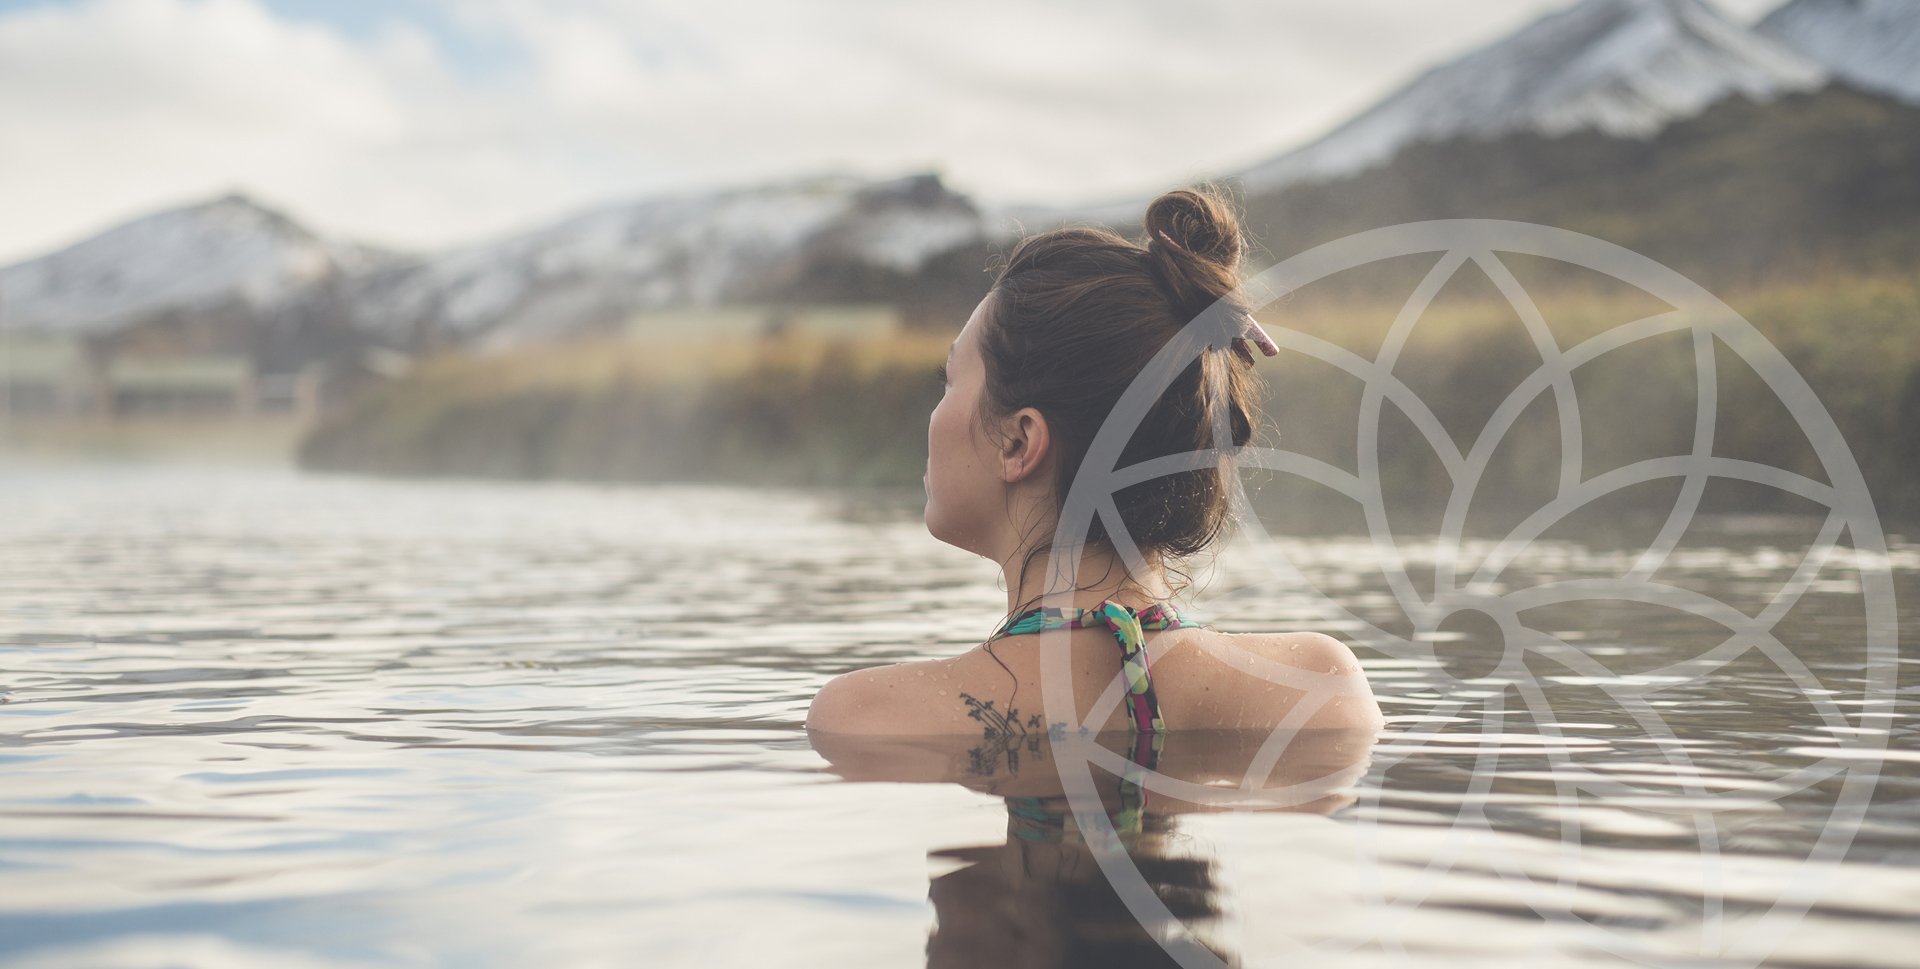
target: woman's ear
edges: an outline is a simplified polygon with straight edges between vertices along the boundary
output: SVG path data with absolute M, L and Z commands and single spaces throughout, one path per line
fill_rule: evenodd
M 1000 450 L 1002 480 L 1010 484 L 1027 479 L 1044 465 L 1050 453 L 1050 432 L 1045 418 L 1037 409 L 1026 406 L 1007 418 Z

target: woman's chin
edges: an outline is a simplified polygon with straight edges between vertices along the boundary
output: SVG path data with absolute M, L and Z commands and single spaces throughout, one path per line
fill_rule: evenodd
M 930 536 L 943 543 L 960 547 L 955 541 L 953 533 L 940 518 L 935 509 L 933 502 L 930 499 L 923 515 L 923 521 Z

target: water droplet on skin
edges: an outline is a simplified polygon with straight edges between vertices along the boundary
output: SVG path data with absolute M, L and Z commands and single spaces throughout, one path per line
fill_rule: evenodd
M 1297 643 L 1290 645 L 1290 651 L 1298 651 L 1301 646 Z
M 947 695 L 947 691 L 943 689 L 938 691 L 939 695 L 943 696 Z

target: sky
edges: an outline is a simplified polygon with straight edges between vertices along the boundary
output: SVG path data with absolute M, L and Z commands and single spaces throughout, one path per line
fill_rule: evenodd
M 241 191 L 323 232 L 398 249 L 433 249 L 520 231 L 600 203 L 834 171 L 881 177 L 936 170 L 951 187 L 987 201 L 1074 204 L 1153 194 L 1178 184 L 1239 169 L 1310 140 L 1432 65 L 1496 38 L 1572 0 L 1064 0 L 0 0 L 0 265 L 39 255 L 137 215 Z M 1739 21 L 1754 20 L 1779 0 L 1714 0 Z

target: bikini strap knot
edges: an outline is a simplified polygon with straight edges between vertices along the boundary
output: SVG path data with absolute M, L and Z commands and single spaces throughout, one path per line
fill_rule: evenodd
M 1151 686 L 1148 654 L 1145 648 L 1144 632 L 1201 625 L 1167 605 L 1155 603 L 1136 612 L 1121 604 L 1109 600 L 1092 609 L 1039 607 L 1007 620 L 988 640 L 1058 628 L 1087 628 L 1097 622 L 1107 627 L 1119 645 L 1128 692 L 1123 702 L 1130 722 L 1140 734 L 1159 734 L 1165 730 L 1157 698 Z

